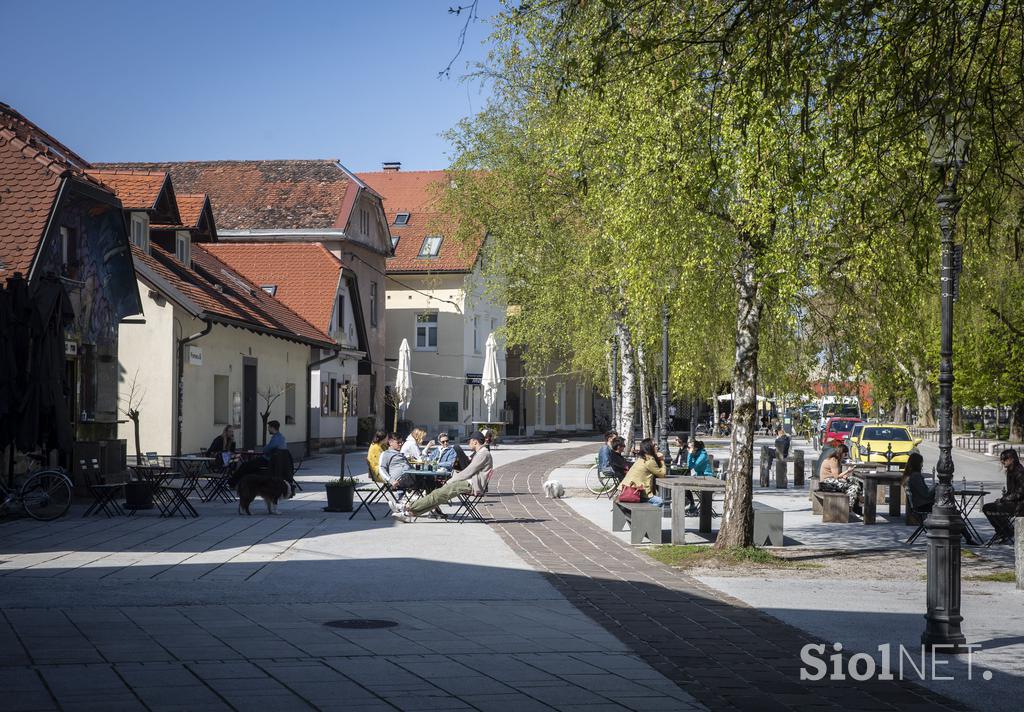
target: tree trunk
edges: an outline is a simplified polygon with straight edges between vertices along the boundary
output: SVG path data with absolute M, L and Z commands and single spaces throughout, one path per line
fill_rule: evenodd
M 617 325 L 620 345 L 621 377 L 620 417 L 616 429 L 625 440 L 627 454 L 631 452 L 634 439 L 634 422 L 636 395 L 636 379 L 634 351 L 629 327 L 620 321 Z
M 137 416 L 132 418 L 133 424 L 136 459 L 136 464 L 141 464 L 142 462 L 141 444 L 140 433 L 140 418 Z
M 640 406 L 642 438 L 651 438 L 651 426 L 650 395 L 647 383 L 645 363 L 646 363 L 645 354 L 642 344 L 637 344 L 636 349 L 636 357 L 638 384 L 638 390 L 641 395 L 640 400 Z
M 1009 434 L 1012 441 L 1018 442 L 1024 440 L 1024 401 L 1018 401 L 1012 405 L 1009 427 Z
M 936 424 L 934 415 L 932 386 L 927 373 L 919 361 L 915 358 L 911 363 L 912 368 L 911 377 L 917 400 L 917 408 L 918 414 L 917 423 L 918 427 L 934 428 Z
M 609 394 L 609 420 L 606 430 L 613 430 L 617 428 L 618 419 L 619 415 L 618 410 L 619 397 L 618 392 L 618 384 L 615 376 L 617 365 L 615 362 L 614 351 L 609 342 L 609 349 L 607 359 Z
M 901 398 L 897 398 L 895 402 L 893 419 L 895 423 L 899 423 L 903 424 L 908 422 L 907 411 L 909 405 L 905 399 Z
M 262 427 L 262 445 L 265 446 L 267 441 L 267 432 L 269 416 L 269 411 L 265 412 L 266 413 L 261 413 Z
M 755 271 L 754 256 L 748 244 L 741 255 L 737 278 L 738 312 L 736 325 L 733 385 L 733 427 L 731 440 L 729 469 L 721 524 L 715 546 L 719 548 L 745 547 L 752 545 L 753 529 L 752 488 L 754 435 L 756 427 L 759 336 L 762 308 Z
M 713 391 L 711 397 L 712 401 L 713 413 L 712 434 L 717 429 L 720 417 L 718 394 Z M 691 429 L 691 434 L 695 434 L 695 429 Z
M 957 433 L 963 433 L 963 408 L 960 406 L 954 406 L 952 414 L 952 432 Z

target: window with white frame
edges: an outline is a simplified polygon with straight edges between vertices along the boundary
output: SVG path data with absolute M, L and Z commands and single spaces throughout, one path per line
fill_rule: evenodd
M 481 353 L 480 342 L 480 316 L 474 316 L 472 321 L 473 325 L 473 352 L 477 354 Z
M 371 327 L 378 327 L 378 286 L 377 282 L 370 282 L 370 305 L 369 313 Z
M 149 233 L 149 222 L 148 217 L 145 213 L 139 212 L 133 212 L 131 215 L 131 242 L 144 251 L 148 253 Z
M 261 289 L 269 295 L 272 296 L 276 296 L 277 285 L 269 284 L 261 285 Z
M 410 213 L 406 212 L 400 212 L 396 214 L 393 224 L 395 226 L 405 226 L 409 223 Z
M 178 260 L 186 266 L 190 266 L 190 233 L 187 231 L 176 231 L 176 255 Z
M 418 256 L 422 258 L 427 257 L 436 257 L 438 256 L 442 241 L 442 237 L 439 235 L 425 237 L 421 246 Z
M 426 350 L 437 351 L 437 334 L 438 314 L 435 312 L 417 314 L 416 321 L 416 325 L 415 346 L 416 350 Z

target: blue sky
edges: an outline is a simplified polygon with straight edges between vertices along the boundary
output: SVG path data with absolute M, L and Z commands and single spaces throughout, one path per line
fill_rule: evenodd
M 295 158 L 338 158 L 353 170 L 379 170 L 382 161 L 397 160 L 408 170 L 446 167 L 449 147 L 440 134 L 483 106 L 487 92 L 477 81 L 461 81 L 468 63 L 485 58 L 489 16 L 498 10 L 498 0 L 481 0 L 480 20 L 470 27 L 465 48 L 448 80 L 436 77 L 455 52 L 464 18 L 448 14 L 448 8 L 468 0 L 204 1 L 0 1 L 4 40 L 0 45 L 0 62 L 4 67 L 0 98 L 91 161 L 138 161 Z

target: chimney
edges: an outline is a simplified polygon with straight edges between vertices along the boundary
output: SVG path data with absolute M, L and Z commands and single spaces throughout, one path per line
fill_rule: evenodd
M 396 172 L 400 171 L 401 167 L 401 161 L 392 161 L 390 162 L 383 162 L 382 165 L 384 172 Z

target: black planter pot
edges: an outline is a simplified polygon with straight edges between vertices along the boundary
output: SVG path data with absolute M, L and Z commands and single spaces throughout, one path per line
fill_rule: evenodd
M 354 486 L 350 486 L 326 485 L 327 501 L 328 505 L 325 509 L 332 512 L 351 512 L 353 508 Z

